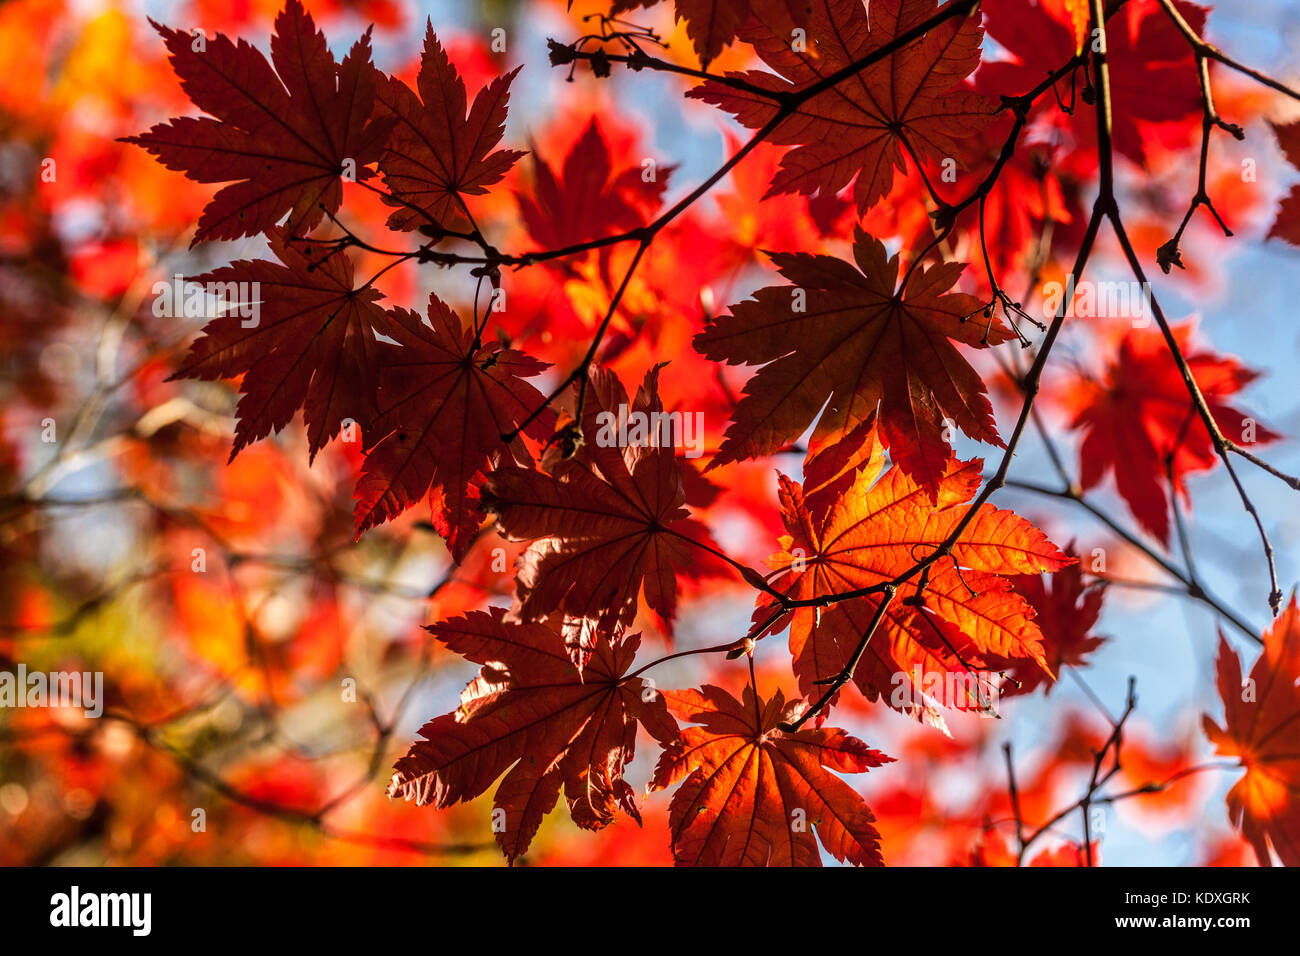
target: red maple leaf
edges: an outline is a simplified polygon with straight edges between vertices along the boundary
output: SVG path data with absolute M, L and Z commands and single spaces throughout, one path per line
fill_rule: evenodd
M 982 32 L 977 15 L 950 19 L 909 44 L 804 102 L 776 126 L 767 141 L 791 147 L 767 193 L 835 194 L 856 179 L 854 196 L 862 214 L 889 192 L 895 168 L 905 171 L 909 150 L 914 158 L 956 156 L 958 139 L 981 131 L 994 113 L 989 100 L 961 85 L 979 63 Z M 754 20 L 739 33 L 774 72 L 752 71 L 727 74 L 775 95 L 790 95 L 806 89 L 859 60 L 935 14 L 933 5 L 895 0 L 873 0 L 869 19 L 862 0 L 812 0 L 804 44 L 793 42 L 788 29 Z M 724 108 L 750 129 L 759 129 L 778 117 L 779 106 L 774 98 L 709 81 L 687 94 Z
M 532 462 L 519 438 L 509 445 L 502 439 L 544 403 L 545 397 L 524 379 L 538 375 L 550 366 L 514 350 L 483 343 L 444 302 L 430 294 L 427 322 L 411 310 L 392 310 L 388 334 L 397 346 L 385 345 L 378 357 L 376 415 L 365 424 L 366 458 L 357 484 L 354 516 L 356 535 L 403 512 L 428 492 L 434 527 L 445 537 L 456 561 L 461 560 L 484 518 L 476 495 L 487 471 L 504 460 Z M 555 415 L 547 408 L 522 433 L 540 441 L 550 435 Z
M 687 32 L 704 69 L 729 44 L 735 40 L 739 31 L 753 15 L 788 37 L 794 27 L 806 25 L 809 9 L 808 0 L 675 0 L 675 19 L 687 21 Z M 660 0 L 614 0 L 610 16 L 617 16 L 635 9 L 653 7 Z
M 1188 43 L 1156 0 L 1131 0 L 1107 22 L 1106 37 L 1114 148 L 1136 163 L 1144 164 L 1153 124 L 1176 124 L 1186 137 L 1196 125 L 1192 121 L 1202 113 L 1196 66 Z M 1031 3 L 1026 0 L 982 0 L 987 32 L 1009 56 L 982 64 L 975 86 L 991 96 L 1021 96 L 1070 60 L 1079 48 L 1079 11 L 1062 4 Z M 1056 107 L 1057 100 L 1051 96 L 1040 99 L 1033 108 L 1040 114 L 1052 109 L 1051 120 L 1065 130 L 1071 154 L 1095 170 L 1096 118 L 1094 111 L 1076 106 L 1070 115 Z M 1175 6 L 1197 35 L 1203 35 L 1207 10 L 1184 0 L 1175 0 Z M 1064 80 L 1057 94 L 1068 106 L 1072 100 Z
M 342 251 L 312 259 L 306 251 L 277 229 L 267 228 L 271 249 L 283 264 L 265 260 L 243 260 L 187 280 L 186 290 L 233 285 L 234 293 L 220 298 L 222 314 L 208 323 L 173 378 L 220 379 L 243 375 L 232 460 L 244 446 L 286 426 L 300 406 L 304 411 L 311 457 L 337 433 L 344 421 L 365 422 L 373 412 L 381 345 L 374 333 L 389 330 L 388 314 L 376 303 L 383 295 L 372 287 L 353 288 L 353 264 Z
M 1016 659 L 1046 669 L 1043 641 L 1031 607 L 1004 576 L 1058 570 L 1070 562 L 1043 533 L 1016 514 L 984 504 L 958 538 L 950 555 L 933 564 L 923 588 L 917 574 L 900 584 L 852 677 L 868 700 L 884 699 L 894 708 L 944 730 L 943 721 L 934 705 L 988 710 L 994 690 L 977 671 Z M 810 508 L 800 485 L 782 476 L 780 494 L 788 535 L 781 539 L 782 550 L 769 559 L 769 566 L 781 574 L 770 583 L 793 599 L 804 600 L 872 588 L 893 582 L 940 546 L 956 528 L 980 484 L 982 461 L 954 462 L 941 481 L 937 504 L 899 468 L 892 468 L 876 482 L 883 460 L 878 456 L 860 470 L 846 491 Z M 803 607 L 777 617 L 775 599 L 760 595 L 754 618 L 775 630 L 790 623 L 790 648 L 801 693 L 819 696 L 819 684 L 843 671 L 883 600 L 879 592 L 839 601 L 826 609 Z
M 1010 577 L 1013 587 L 1029 601 L 1036 613 L 1035 623 L 1043 634 L 1044 658 L 1051 673 L 1059 676 L 1062 666 L 1083 666 L 1087 657 L 1108 639 L 1091 635 L 1101 610 L 1105 582 L 1084 583 L 1081 564 L 1076 562 L 1051 575 L 1018 575 Z M 1042 685 L 1049 694 L 1055 685 L 1039 666 L 1022 661 L 1014 663 L 1010 669 L 1013 685 L 1004 691 L 1004 696 L 1031 693 Z M 1073 543 L 1064 550 L 1072 558 L 1075 553 Z
M 1100 845 L 1093 840 L 1091 858 L 1085 848 L 1075 843 L 1064 843 L 1056 847 L 1039 851 L 1027 864 L 1031 867 L 1083 867 L 1100 865 Z M 1016 853 L 1009 847 L 1005 839 L 992 830 L 981 834 L 980 841 L 962 864 L 978 867 L 1014 867 L 1019 865 Z
M 1029 266 L 1040 253 L 1039 246 L 1048 223 L 1060 224 L 1072 222 L 1071 206 L 1078 201 L 1073 194 L 1067 199 L 1055 167 L 1062 151 L 1047 143 L 1021 143 L 1005 163 L 984 200 L 982 217 L 984 242 L 994 276 Z M 990 128 L 989 136 L 972 138 L 962 142 L 961 162 L 969 171 L 966 175 L 983 180 L 1000 160 L 1000 149 L 1010 130 L 1011 117 L 1007 116 Z M 932 235 L 928 218 L 912 212 L 913 219 L 925 225 L 915 241 L 924 242 Z M 978 221 L 971 226 L 973 242 L 979 242 Z M 863 227 L 880 235 L 894 232 L 890 230 L 874 231 L 868 222 Z M 978 281 L 986 284 L 986 274 L 981 270 L 975 275 Z M 939 167 L 934 178 L 940 179 L 943 171 Z M 884 209 L 888 204 L 882 203 L 873 213 Z M 923 214 L 925 200 L 918 196 Z M 949 200 L 958 201 L 960 197 L 948 196 Z
M 1001 446 L 983 381 L 953 345 L 955 341 L 978 349 L 1012 338 L 998 318 L 984 318 L 981 301 L 968 294 L 948 292 L 965 267 L 958 262 L 916 267 L 898 289 L 899 256 L 888 257 L 883 243 L 858 229 L 853 249 L 857 266 L 829 256 L 794 253 L 770 254 L 778 269 L 794 286 L 768 286 L 712 322 L 695 340 L 696 349 L 712 360 L 763 366 L 746 384 L 724 441 L 710 466 L 771 453 L 798 437 L 821 412 L 812 440 L 819 444 L 832 444 L 878 414 L 881 436 L 901 468 L 935 496 L 952 451 L 944 435 L 946 417 L 971 438 Z
M 1238 758 L 1247 772 L 1226 795 L 1229 817 L 1251 844 L 1261 865 L 1270 865 L 1270 844 L 1284 866 L 1300 866 L 1300 612 L 1293 592 L 1290 603 L 1264 636 L 1264 648 L 1251 670 L 1249 680 L 1243 683 L 1240 659 L 1220 634 L 1216 684 L 1224 706 L 1224 724 L 1222 728 L 1207 715 L 1203 717 L 1204 730 L 1220 755 Z
M 615 374 L 595 368 L 586 384 L 581 451 L 569 459 L 551 460 L 550 473 L 506 465 L 488 477 L 482 496 L 484 508 L 496 515 L 502 533 L 513 540 L 533 540 L 520 562 L 515 613 L 522 620 L 535 621 L 555 611 L 610 632 L 633 623 L 641 593 L 648 607 L 670 623 L 676 609 L 678 573 L 696 577 L 720 572 L 719 563 L 709 558 L 717 549 L 708 532 L 686 509 L 683 470 L 670 445 L 659 441 L 653 428 L 635 436 L 630 423 L 627 444 L 620 445 L 617 424 L 621 414 L 629 423 L 663 413 L 654 368 L 631 404 Z
M 1280 238 L 1294 245 L 1300 245 L 1300 185 L 1295 185 L 1281 201 L 1273 224 L 1268 234 L 1268 238 Z M 1300 121 L 1287 124 L 1272 124 L 1278 143 L 1287 159 L 1293 167 L 1300 168 Z
M 277 18 L 271 43 L 274 71 L 261 52 L 241 39 L 237 45 L 221 33 L 199 45 L 195 36 L 154 23 L 169 49 L 171 62 L 192 102 L 212 117 L 176 118 L 123 141 L 144 147 L 170 169 L 183 170 L 190 179 L 206 183 L 232 182 L 217 192 L 202 214 L 192 244 L 207 239 L 231 239 L 269 230 L 288 213 L 284 228 L 291 236 L 304 233 L 340 207 L 344 174 L 364 181 L 375 174 L 366 166 L 378 160 L 391 124 L 371 117 L 378 75 L 370 61 L 369 31 L 358 40 L 342 63 L 335 63 L 324 38 L 298 0 L 289 0 Z
M 535 179 L 532 196 L 517 192 L 520 213 L 531 237 L 542 249 L 557 249 L 609 234 L 632 230 L 643 225 L 658 207 L 674 166 L 657 169 L 647 180 L 643 166 L 630 166 L 615 173 L 607 141 L 597 118 L 593 116 L 587 127 L 568 152 L 558 175 L 535 150 Z
M 510 623 L 500 607 L 438 623 L 427 628 L 441 644 L 482 666 L 478 676 L 463 690 L 458 711 L 435 718 L 420 730 L 421 737 L 396 764 L 388 795 L 442 808 L 480 796 L 505 772 L 494 799 L 504 825 L 494 828 L 499 845 L 512 862 L 526 851 L 541 822 L 563 792 L 575 824 L 594 831 L 610 823 L 617 808 L 641 822 L 633 791 L 622 775 L 634 756 L 637 724 L 665 745 L 676 739 L 677 729 L 663 698 L 644 679 L 626 675 L 639 645 L 639 636 L 598 641 L 584 671 L 580 673 L 569 659 L 561 633 L 546 623 Z
M 1166 493 L 1167 467 L 1171 463 L 1174 491 L 1190 503 L 1183 480 L 1189 474 L 1210 469 L 1218 459 L 1212 439 L 1196 412 L 1180 372 L 1158 328 L 1131 330 L 1120 343 L 1117 357 L 1108 365 L 1101 383 L 1081 377 L 1070 390 L 1069 399 L 1082 405 L 1071 426 L 1084 432 L 1080 453 L 1080 484 L 1085 490 L 1095 486 L 1113 469 L 1118 490 L 1141 526 L 1163 543 L 1168 541 L 1170 523 Z M 1258 376 L 1234 358 L 1191 348 L 1191 323 L 1174 328 L 1175 337 L 1220 429 L 1231 439 L 1259 443 L 1275 441 L 1278 435 L 1227 403 L 1229 399 Z
M 448 227 L 464 218 L 464 196 L 481 195 L 502 178 L 524 152 L 495 148 L 503 135 L 511 83 L 519 68 L 495 79 L 477 93 L 467 115 L 467 93 L 463 80 L 428 24 L 416 92 L 396 77 L 389 77 L 376 91 L 380 115 L 390 117 L 395 126 L 379 165 L 393 199 L 385 201 L 402 207 L 390 215 L 388 224 L 391 229 L 411 230 L 428 223 Z
M 1099 842 L 1093 840 L 1090 851 L 1084 847 L 1074 843 L 1065 843 L 1053 849 L 1044 850 L 1035 855 L 1028 865 L 1032 867 L 1078 867 L 1099 866 L 1101 861 Z
M 732 866 L 821 866 L 814 829 L 823 847 L 834 859 L 860 865 L 883 865 L 873 816 L 860 795 L 831 772 L 860 773 L 893 760 L 839 729 L 823 728 L 785 731 L 780 726 L 796 719 L 806 706 L 801 700 L 786 704 L 780 691 L 764 702 L 747 686 L 740 701 L 720 688 L 706 684 L 701 690 L 664 691 L 670 711 L 682 719 L 702 726 L 682 728 L 680 740 L 667 747 L 656 768 L 650 789 L 659 790 L 679 785 L 670 806 L 673 855 L 679 865 Z

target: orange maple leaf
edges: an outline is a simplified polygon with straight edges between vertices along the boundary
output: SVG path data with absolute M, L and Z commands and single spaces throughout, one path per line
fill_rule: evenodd
M 1004 575 L 1057 571 L 1072 562 L 1040 531 L 1015 513 L 984 504 L 957 539 L 949 556 L 933 564 L 922 589 L 918 575 L 902 581 L 854 673 L 854 682 L 870 701 L 883 697 L 891 706 L 943 729 L 943 722 L 933 704 L 984 709 L 992 689 L 979 683 L 978 669 L 1020 660 L 1047 670 L 1042 637 L 1032 607 Z M 940 482 L 937 505 L 899 467 L 892 468 L 876 482 L 883 461 L 878 457 L 860 470 L 846 492 L 811 508 L 798 484 L 782 476 L 780 493 L 788 535 L 781 539 L 782 551 L 770 557 L 768 565 L 782 574 L 771 583 L 794 599 L 803 600 L 886 585 L 938 548 L 956 528 L 981 482 L 982 461 L 954 462 Z M 842 600 L 825 610 L 803 606 L 776 620 L 772 630 L 790 620 L 790 647 L 801 692 L 812 695 L 820 682 L 843 671 L 884 598 L 880 592 Z M 762 622 L 772 617 L 775 599 L 762 595 L 754 617 Z M 971 678 L 939 684 L 930 676 L 951 674 Z M 925 679 L 919 687 L 914 676 L 919 672 Z
M 823 728 L 786 732 L 777 727 L 796 718 L 806 705 L 798 700 L 787 705 L 780 691 L 764 702 L 747 686 L 740 701 L 718 687 L 707 685 L 700 690 L 664 691 L 671 713 L 702 726 L 682 728 L 680 741 L 667 747 L 656 768 L 650 789 L 659 791 L 681 783 L 669 807 L 673 850 L 678 865 L 820 866 L 815 830 L 825 850 L 838 860 L 860 865 L 883 865 L 874 818 L 859 794 L 827 770 L 858 774 L 893 760 L 839 729 Z
M 1270 865 L 1270 844 L 1284 866 L 1300 866 L 1300 612 L 1293 592 L 1290 603 L 1264 636 L 1264 648 L 1251 670 L 1249 680 L 1243 683 L 1240 659 L 1220 634 L 1216 684 L 1225 709 L 1222 728 L 1205 714 L 1202 727 L 1220 755 L 1238 758 L 1246 773 L 1227 794 L 1229 817 L 1251 844 L 1261 865 Z

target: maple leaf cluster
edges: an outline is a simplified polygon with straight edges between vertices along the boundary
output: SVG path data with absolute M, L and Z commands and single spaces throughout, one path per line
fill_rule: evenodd
M 730 116 L 755 138 L 732 143 L 732 193 L 717 200 L 732 228 L 716 235 L 695 203 L 722 175 L 674 206 L 664 202 L 676 167 L 638 161 L 634 135 L 595 111 L 574 136 L 503 147 L 516 69 L 484 74 L 476 95 L 430 22 L 412 82 L 374 65 L 369 30 L 338 60 L 300 0 L 289 0 L 275 21 L 269 55 L 223 34 L 196 45 L 189 34 L 155 23 L 185 94 L 207 116 L 177 118 L 125 139 L 197 183 L 222 184 L 201 211 L 191 244 L 263 236 L 268 251 L 188 278 L 206 287 L 255 289 L 255 318 L 229 307 L 206 324 L 171 379 L 239 380 L 232 461 L 303 414 L 309 460 L 355 438 L 352 537 L 424 514 L 461 570 L 477 567 L 487 542 L 516 557 L 511 587 L 426 627 L 436 646 L 479 667 L 453 712 L 432 718 L 394 768 L 389 795 L 444 809 L 492 790 L 494 839 L 510 862 L 524 857 L 561 795 L 576 826 L 593 831 L 644 817 L 634 775 L 639 737 L 659 749 L 645 792 L 670 790 L 666 841 L 679 865 L 882 865 L 889 825 L 842 776 L 884 768 L 894 759 L 826 720 L 832 713 L 884 709 L 949 734 L 945 714 L 989 711 L 1002 698 L 1050 690 L 1065 668 L 1082 668 L 1107 640 L 1094 634 L 1108 580 L 1021 515 L 989 502 L 1022 435 L 1061 313 L 1027 376 L 1011 357 L 1038 321 L 1003 289 L 1064 273 L 1096 236 L 1081 198 L 1118 156 L 1142 172 L 1194 145 L 1203 112 L 1196 51 L 1179 31 L 1205 28 L 1200 7 L 1133 0 L 1110 20 L 1109 130 L 1097 118 L 1084 3 L 1013 0 L 677 0 L 673 8 L 699 61 L 686 98 Z M 1076 500 L 1113 474 L 1117 493 L 1159 549 L 1190 500 L 1187 478 L 1227 462 L 1227 440 L 1249 419 L 1254 443 L 1282 438 L 1234 405 L 1254 371 L 1192 340 L 1193 328 L 1123 328 L 1098 320 L 1088 330 L 1113 347 L 1096 374 L 1080 366 L 1050 390 L 1080 441 Z M 1296 682 L 1300 621 L 1294 602 L 1269 633 L 1253 675 L 1259 699 L 1237 706 L 1240 662 L 1225 645 L 1218 667 L 1227 725 L 1205 724 L 1212 743 L 1247 768 L 1228 798 L 1229 813 L 1261 858 L 1297 862 Z M 740 594 L 753 603 L 750 627 L 709 647 L 674 626 L 684 600 Z M 642 45 L 657 34 L 617 28 L 657 0 L 613 0 L 600 37 L 635 71 L 652 62 Z M 652 668 L 707 653 L 749 672 L 686 689 L 658 688 Z M 703 468 L 655 430 L 610 440 L 610 421 L 683 424 L 701 408 L 714 419 L 698 437 Z M 761 694 L 755 656 L 788 630 L 790 685 Z M 609 73 L 610 55 L 553 43 L 552 61 Z M 1051 866 L 1094 860 L 1088 840 L 1034 858 Z M 737 545 L 725 508 L 756 511 L 754 540 Z M 1014 430 L 998 426 L 994 400 L 1028 394 Z M 970 858 L 983 863 L 1016 855 L 987 833 Z M 353 206 L 389 233 L 376 240 L 348 226 Z M 991 484 L 982 459 L 957 450 L 985 444 L 1003 463 Z M 455 277 L 431 291 L 401 275 L 446 270 Z M 1273 233 L 1293 242 L 1293 192 Z M 1295 160 L 1295 124 L 1276 127 L 1283 149 Z

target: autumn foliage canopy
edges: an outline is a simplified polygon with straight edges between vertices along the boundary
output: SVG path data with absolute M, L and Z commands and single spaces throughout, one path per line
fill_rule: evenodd
M 221 22 L 204 2 L 153 28 L 128 13 L 89 23 L 60 67 L 76 91 L 4 89 L 0 124 L 39 180 L 42 155 L 57 162 L 57 179 L 3 195 L 5 347 L 23 359 L 4 377 L 1 552 L 9 565 L 0 665 L 104 673 L 104 717 L 23 709 L 0 714 L 0 859 L 31 862 L 78 854 L 136 862 L 505 860 L 537 863 L 1098 865 L 1114 830 L 1194 832 L 1184 862 L 1300 864 L 1300 620 L 1295 585 L 1287 407 L 1259 417 L 1253 368 L 1192 313 L 1215 293 L 1234 242 L 1268 243 L 1278 283 L 1294 280 L 1300 199 L 1282 194 L 1300 154 L 1296 88 L 1216 37 L 1211 11 L 1184 0 L 542 0 L 445 24 L 394 3 L 287 2 Z M 1217 655 L 1214 676 L 1156 688 L 1126 680 L 1155 607 L 1176 655 Z M 107 559 L 73 561 L 74 536 L 98 521 L 132 529 Z M 1242 549 L 1229 556 L 1196 536 L 1204 512 Z M 0 9 L 0 39 L 14 45 L 32 4 Z M 1139 698 L 1150 692 L 1184 718 L 1144 723 Z M 1290 363 L 1293 341 L 1259 351 Z

